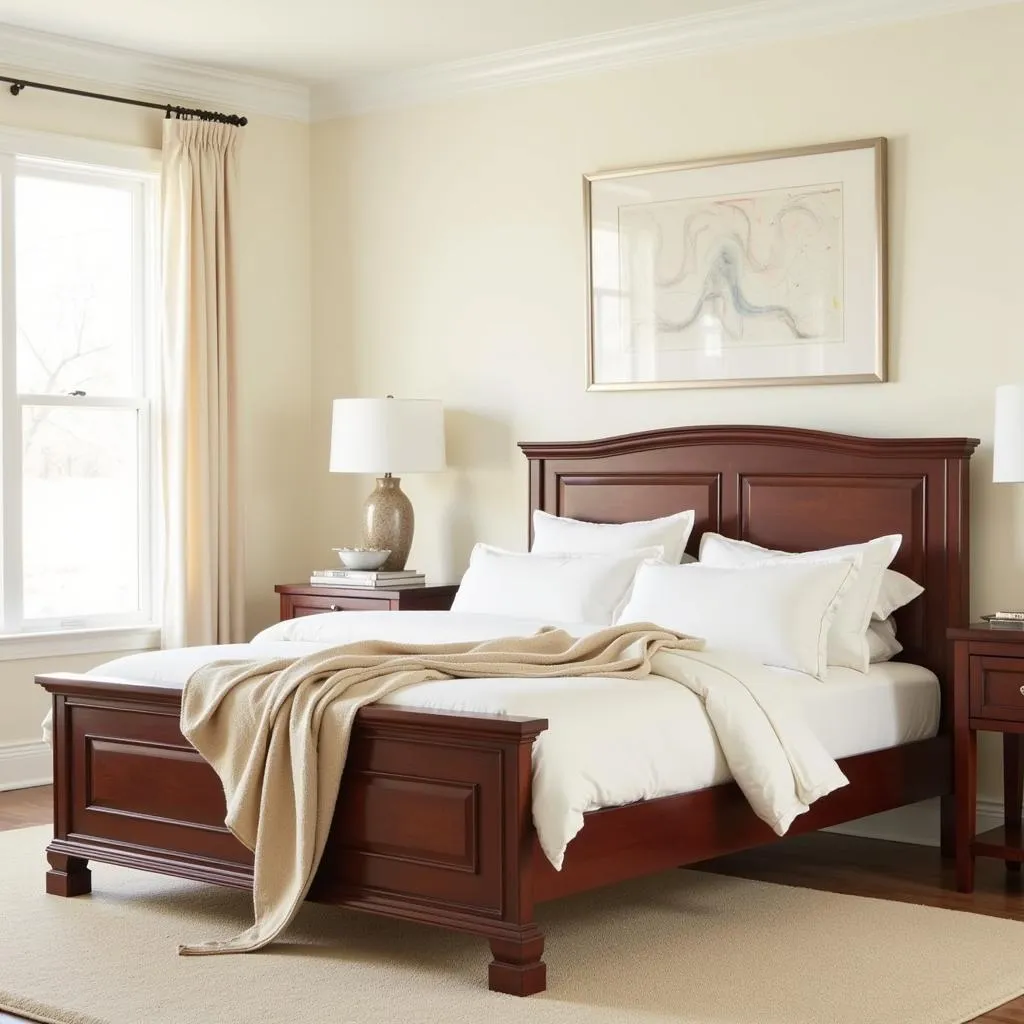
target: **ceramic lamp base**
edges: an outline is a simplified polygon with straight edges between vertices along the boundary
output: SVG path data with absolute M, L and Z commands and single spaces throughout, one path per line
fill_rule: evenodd
M 414 528 L 414 516 L 412 504 L 400 487 L 400 478 L 387 475 L 377 479 L 375 488 L 364 504 L 364 546 L 390 550 L 391 554 L 381 567 L 383 571 L 404 570 L 411 546 Z

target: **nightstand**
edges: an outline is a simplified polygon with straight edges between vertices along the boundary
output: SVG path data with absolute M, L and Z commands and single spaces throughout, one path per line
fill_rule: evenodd
M 1022 735 L 1024 731 L 1024 629 L 995 627 L 982 623 L 947 631 L 954 648 L 954 758 L 956 881 L 958 891 L 973 892 L 975 859 L 978 855 L 1003 859 L 1009 871 L 1020 872 L 1024 853 L 1022 838 L 1022 799 L 1024 795 L 1024 760 L 1022 756 Z M 978 730 L 1003 734 L 1004 826 L 976 836 L 976 739 Z
M 449 610 L 459 585 L 427 585 L 413 588 L 397 589 L 294 584 L 274 586 L 280 597 L 280 616 L 282 620 L 330 611 L 383 610 Z

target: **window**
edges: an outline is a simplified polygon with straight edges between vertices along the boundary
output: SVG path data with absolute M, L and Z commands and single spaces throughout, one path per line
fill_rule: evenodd
M 0 150 L 0 297 L 2 301 L 2 391 L 0 395 L 0 464 L 2 512 L 0 631 L 4 634 L 140 624 L 153 621 L 154 547 L 152 401 L 155 371 L 156 177 L 148 171 L 99 166 Z

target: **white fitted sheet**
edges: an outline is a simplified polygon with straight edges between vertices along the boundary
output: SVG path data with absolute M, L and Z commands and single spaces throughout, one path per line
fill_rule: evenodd
M 802 676 L 779 672 L 780 676 L 793 676 L 794 680 L 784 680 L 798 692 L 799 705 L 809 725 L 831 756 L 837 759 L 931 738 L 937 734 L 940 714 L 941 692 L 937 676 L 926 668 L 902 662 L 873 664 L 866 674 L 849 668 L 830 667 L 825 681 L 821 683 Z

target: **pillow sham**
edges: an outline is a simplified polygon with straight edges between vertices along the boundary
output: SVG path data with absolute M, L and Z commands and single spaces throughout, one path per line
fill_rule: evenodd
M 913 580 L 897 571 L 887 569 L 884 574 L 879 596 L 872 614 L 872 619 L 882 622 L 890 618 L 895 611 L 909 603 L 924 592 L 924 588 Z
M 675 564 L 681 561 L 694 523 L 695 511 L 688 510 L 657 519 L 616 524 L 596 523 L 555 516 L 541 510 L 535 510 L 533 516 L 534 538 L 530 553 L 542 554 L 559 553 L 617 553 L 655 546 L 664 548 L 664 561 Z
M 871 664 L 875 664 L 889 661 L 896 655 L 902 652 L 903 647 L 896 638 L 896 630 L 894 621 L 891 617 L 883 621 L 872 621 L 868 626 L 867 637 Z
M 791 669 L 823 678 L 827 668 L 827 643 L 829 628 L 841 600 L 858 575 L 861 557 L 857 555 L 826 562 L 781 562 L 749 568 L 723 568 L 701 564 L 673 566 L 646 562 L 637 570 L 631 597 L 616 622 L 621 623 L 644 621 L 705 639 L 708 647 L 739 652 L 767 665 Z
M 828 639 L 828 663 L 866 672 L 871 662 L 866 632 L 878 599 L 884 574 L 899 548 L 902 539 L 901 535 L 890 535 L 864 543 L 802 553 L 788 553 L 765 548 L 743 541 L 733 540 L 714 533 L 705 533 L 701 540 L 700 563 L 721 567 L 741 567 L 793 561 L 816 563 L 861 556 L 861 567 L 856 579 L 850 586 L 835 613 Z
M 511 552 L 479 542 L 473 549 L 469 566 L 452 603 L 451 611 L 493 614 L 565 622 L 583 622 L 606 625 L 611 624 L 633 580 L 638 566 L 646 559 L 660 559 L 664 552 L 660 546 L 609 554 L 577 553 L 541 554 Z

